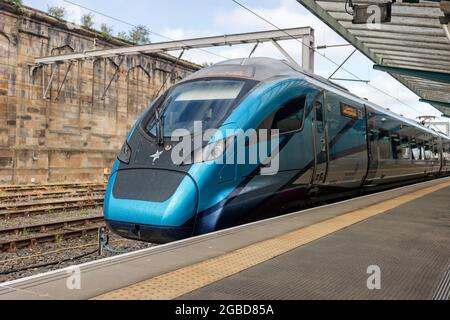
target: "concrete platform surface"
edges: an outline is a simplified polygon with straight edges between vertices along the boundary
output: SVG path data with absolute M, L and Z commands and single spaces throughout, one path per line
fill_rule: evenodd
M 450 278 L 450 249 L 450 178 L 443 178 L 307 210 L 202 236 L 77 266 L 7 283 L 0 284 L 0 299 L 239 299 L 448 299 Z M 80 271 L 81 290 L 73 290 L 67 285 L 74 270 Z M 368 290 L 367 282 L 372 286 L 378 284 L 377 267 L 380 272 L 381 290 Z
M 293 250 L 283 255 L 183 296 L 180 299 L 340 299 L 450 299 L 450 279 L 443 280 L 450 269 L 450 186 L 422 198 L 415 200 L 370 219 Z M 379 289 L 368 290 L 367 282 L 373 273 L 372 268 L 379 268 L 380 274 Z

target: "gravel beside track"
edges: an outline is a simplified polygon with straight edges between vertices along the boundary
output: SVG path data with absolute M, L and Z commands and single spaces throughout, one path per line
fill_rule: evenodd
M 57 243 L 47 243 L 34 247 L 22 249 L 15 252 L 8 252 L 0 253 L 0 283 L 43 273 L 54 270 L 60 269 L 79 264 L 121 254 L 124 253 L 112 253 L 105 251 L 101 257 L 97 253 L 89 256 L 51 266 L 36 268 L 4 275 L 2 273 L 27 267 L 61 261 L 90 252 L 97 248 L 97 235 L 91 235 L 84 237 L 70 239 Z M 130 252 L 152 247 L 152 244 L 140 242 L 124 239 L 111 233 L 109 246 L 115 250 L 125 250 Z
M 105 183 L 69 183 L 32 186 L 0 186 L 0 283 L 42 273 L 124 253 L 112 253 L 104 250 L 101 257 L 97 252 L 81 258 L 77 258 L 98 249 L 97 228 L 104 225 L 102 217 L 102 206 L 105 187 Z M 111 233 L 109 247 L 115 250 L 129 252 L 151 247 L 151 244 L 124 239 Z M 27 269 L 15 272 L 20 269 Z

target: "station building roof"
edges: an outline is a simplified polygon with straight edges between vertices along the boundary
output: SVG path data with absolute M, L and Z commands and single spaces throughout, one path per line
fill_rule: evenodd
M 350 43 L 374 62 L 374 69 L 387 72 L 419 96 L 422 102 L 427 102 L 442 112 L 446 116 L 450 117 L 450 39 L 441 20 L 445 15 L 440 2 L 420 0 L 420 3 L 409 3 L 399 0 L 392 4 L 392 13 L 391 22 L 381 23 L 374 30 L 373 25 L 353 23 L 352 9 L 348 7 L 347 0 L 296 0 L 313 13 Z M 386 0 L 353 0 L 353 4 L 377 4 L 391 2 Z

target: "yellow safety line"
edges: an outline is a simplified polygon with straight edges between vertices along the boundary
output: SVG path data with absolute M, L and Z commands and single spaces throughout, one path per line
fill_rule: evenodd
M 327 220 L 251 245 L 223 255 L 213 258 L 167 273 L 163 274 L 127 287 L 110 292 L 94 298 L 96 300 L 167 300 L 174 299 L 262 263 L 297 248 L 365 220 L 444 188 L 450 186 L 450 181 L 438 185 L 429 187 L 418 191 L 389 200 Z

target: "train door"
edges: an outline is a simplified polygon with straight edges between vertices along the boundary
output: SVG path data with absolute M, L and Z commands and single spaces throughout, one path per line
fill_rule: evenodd
M 312 184 L 316 185 L 325 183 L 328 167 L 328 141 L 324 109 L 324 98 L 322 93 L 313 103 L 313 118 L 312 122 L 313 130 L 313 135 L 315 163 L 313 176 L 312 179 Z
M 350 188 L 360 187 L 366 177 L 368 165 L 367 134 L 366 120 L 364 116 L 364 106 L 333 92 L 325 92 L 324 108 L 326 120 L 326 137 L 328 141 L 328 164 L 325 185 L 332 186 Z

